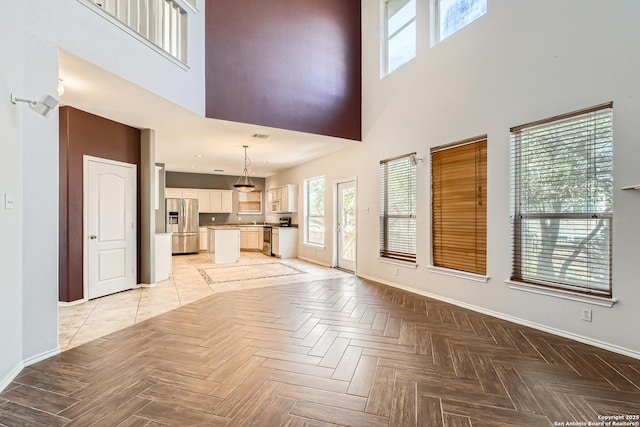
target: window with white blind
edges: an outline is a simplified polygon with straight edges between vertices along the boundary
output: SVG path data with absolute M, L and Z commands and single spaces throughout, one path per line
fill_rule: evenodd
M 319 245 L 323 246 L 325 243 L 325 211 L 324 196 L 325 192 L 324 177 L 322 176 L 305 180 L 305 190 L 304 194 L 305 198 L 305 244 Z
M 511 129 L 513 274 L 512 280 L 607 297 L 612 295 L 612 219 L 613 215 L 612 158 L 612 104 L 606 104 Z
M 385 0 L 384 5 L 384 53 L 383 58 L 385 58 L 384 70 L 383 74 L 389 74 L 416 56 L 416 4 L 417 0 Z
M 487 141 L 486 136 L 454 144 L 431 149 L 432 185 L 432 261 L 434 266 L 483 275 L 486 275 L 486 225 L 487 213 L 486 209 L 487 191 Z
M 385 258 L 411 262 L 416 263 L 416 167 L 411 161 L 412 153 L 398 158 L 385 160 L 380 162 L 380 257 Z

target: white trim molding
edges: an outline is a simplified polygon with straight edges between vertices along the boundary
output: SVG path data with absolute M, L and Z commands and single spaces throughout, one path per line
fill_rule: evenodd
M 445 297 L 402 285 L 367 275 L 362 274 L 358 274 L 358 277 L 373 281 L 406 291 L 412 293 L 444 302 L 480 313 L 521 325 L 586 344 L 629 357 L 640 360 L 640 352 L 623 347 L 552 327 L 512 316 L 502 313 L 476 306 Z
M 332 266 L 326 263 L 325 263 L 315 260 L 309 258 L 303 257 L 298 256 L 297 258 L 301 260 L 305 261 L 318 265 L 329 268 L 332 268 Z
M 41 361 L 57 355 L 60 354 L 60 348 L 59 346 L 54 349 L 46 351 L 37 355 L 25 359 L 23 363 L 25 367 L 31 366 L 32 365 Z
M 537 286 L 533 284 L 523 283 L 510 280 L 505 280 L 510 289 L 538 294 L 552 297 L 570 300 L 588 304 L 610 308 L 619 300 L 612 298 L 608 298 L 589 295 L 558 289 L 554 289 L 541 286 Z
M 0 392 L 1 392 L 15 379 L 25 366 L 24 367 L 24 363 L 20 362 L 12 369 L 12 370 L 8 372 L 6 376 L 0 380 Z
M 478 282 L 487 283 L 490 278 L 489 276 L 481 275 L 473 273 L 457 270 L 430 265 L 426 267 L 430 272 L 444 275 L 451 276 L 474 281 Z
M 87 300 L 89 299 L 84 298 L 82 299 L 81 299 L 69 302 L 59 301 L 58 303 L 59 307 L 69 307 L 79 305 L 89 301 Z

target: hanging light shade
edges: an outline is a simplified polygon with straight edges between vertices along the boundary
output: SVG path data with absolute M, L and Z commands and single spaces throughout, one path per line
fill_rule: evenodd
M 255 185 L 251 179 L 248 172 L 248 166 L 250 165 L 250 161 L 247 155 L 247 150 L 248 146 L 243 144 L 244 152 L 244 169 L 241 175 L 234 186 L 238 191 L 243 192 L 249 192 L 255 189 Z

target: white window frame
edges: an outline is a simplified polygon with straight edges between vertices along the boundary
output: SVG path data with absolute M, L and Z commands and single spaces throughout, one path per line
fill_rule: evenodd
M 441 9 L 440 5 L 442 0 L 431 0 L 431 14 L 432 18 L 431 22 L 432 32 L 432 46 L 446 39 L 469 25 L 488 13 L 488 0 L 484 0 L 486 6 L 486 10 L 481 14 L 477 16 L 465 23 L 460 27 L 456 29 L 449 34 L 442 36 L 441 19 Z
M 393 69 L 390 69 L 390 53 L 389 44 L 392 39 L 401 33 L 410 25 L 414 23 L 417 25 L 417 0 L 408 0 L 416 3 L 416 13 L 413 18 L 406 22 L 397 30 L 393 34 L 389 34 L 389 21 L 390 17 L 388 11 L 388 6 L 389 0 L 382 0 L 381 8 L 382 8 L 382 34 L 383 36 L 382 51 L 381 78 L 400 68 L 417 56 L 417 36 L 414 42 L 416 51 L 415 55 Z
M 411 159 L 415 158 L 416 152 L 380 161 L 379 179 L 380 183 L 380 188 L 379 229 L 380 235 L 379 240 L 379 258 L 382 260 L 391 260 L 394 262 L 401 262 L 410 265 L 417 265 L 417 237 L 415 231 L 412 237 L 413 253 L 396 251 L 390 245 L 388 236 L 390 232 L 389 221 L 401 219 L 413 220 L 414 226 L 417 226 L 417 175 L 416 167 Z M 389 181 L 388 176 L 390 163 L 405 162 L 409 163 L 408 168 L 413 168 L 412 183 L 411 191 L 413 192 L 414 204 L 412 212 L 399 215 L 390 213 L 389 203 L 390 199 L 387 195 L 389 192 Z
M 317 177 L 309 178 L 304 180 L 304 244 L 313 246 L 324 247 L 326 239 L 326 217 L 325 213 L 326 207 L 326 184 L 324 176 L 315 176 Z M 312 216 L 309 205 L 310 199 L 309 187 L 311 183 L 322 179 L 322 184 L 323 190 L 322 194 L 323 200 L 323 206 L 322 215 L 316 214 Z M 322 241 L 313 241 L 309 239 L 310 223 L 310 219 L 321 219 L 325 230 L 323 235 L 324 237 Z
M 608 114 L 611 121 L 613 113 L 613 104 L 609 103 L 562 115 L 520 126 L 511 129 L 511 177 L 512 255 L 512 276 L 508 282 L 514 288 L 520 290 L 529 289 L 538 289 L 540 293 L 556 295 L 560 293 L 581 295 L 586 298 L 608 300 L 612 300 L 612 275 L 613 271 L 612 260 L 612 234 L 613 210 L 601 210 L 594 206 L 589 210 L 577 213 L 572 211 L 562 212 L 532 212 L 520 207 L 524 192 L 522 187 L 520 173 L 522 167 L 520 132 L 539 129 L 561 125 L 565 122 L 572 123 L 587 122 L 597 113 Z M 523 224 L 528 220 L 539 220 L 546 218 L 556 220 L 574 220 L 578 221 L 595 220 L 608 223 L 606 228 L 607 233 L 609 255 L 608 264 L 608 289 L 592 288 L 590 280 L 585 283 L 578 283 L 562 278 L 547 279 L 544 274 L 534 273 L 524 274 L 523 270 L 525 264 L 521 257 L 525 254 L 531 254 L 524 237 Z M 595 162 L 605 168 L 614 166 L 597 157 L 593 157 Z M 594 144 L 591 140 L 586 140 L 593 147 L 588 148 L 595 151 Z M 554 260 L 558 258 L 553 251 L 549 256 Z M 553 149 L 557 150 L 560 144 L 554 142 Z M 610 132 L 614 131 L 613 126 L 610 122 Z

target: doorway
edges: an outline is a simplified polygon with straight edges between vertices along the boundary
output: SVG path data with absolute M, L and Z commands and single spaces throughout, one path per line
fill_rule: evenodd
M 336 243 L 337 255 L 336 266 L 341 269 L 353 272 L 356 272 L 356 263 L 357 209 L 356 204 L 357 200 L 356 193 L 356 179 L 337 183 L 336 194 L 337 194 L 336 213 Z
M 84 155 L 83 207 L 84 218 L 84 294 L 87 300 L 134 288 L 136 284 L 136 165 L 88 156 Z

